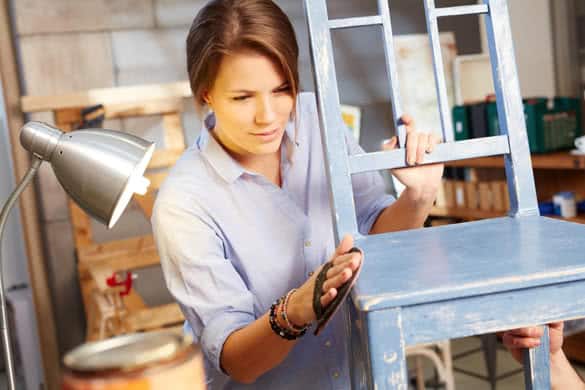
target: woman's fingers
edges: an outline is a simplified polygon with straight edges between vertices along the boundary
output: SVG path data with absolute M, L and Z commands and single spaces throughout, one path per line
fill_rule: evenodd
M 332 261 L 333 259 L 334 261 L 336 257 L 346 254 L 353 246 L 354 241 L 352 236 L 350 234 L 346 234 L 342 239 L 335 251 Z
M 531 337 L 538 338 L 542 337 L 542 336 L 544 332 L 543 327 L 528 327 L 524 328 L 514 329 L 507 332 L 508 334 L 519 337 Z
M 352 269 L 350 270 L 355 271 L 359 268 L 362 258 L 361 253 L 353 252 L 355 253 L 349 253 L 346 255 L 338 257 L 336 260 L 338 260 L 337 262 L 333 261 L 334 266 L 330 268 L 327 272 L 327 279 L 331 278 L 338 274 L 346 268 Z
M 353 248 L 354 242 L 352 235 L 345 235 L 336 250 L 331 261 L 334 265 L 328 270 L 326 275 L 327 279 L 323 284 L 323 294 L 320 299 L 323 306 L 328 305 L 337 295 L 337 289 L 350 279 L 355 271 L 358 269 L 361 263 L 362 256 L 362 252 L 348 252 Z
M 398 143 L 398 139 L 395 135 L 393 138 L 387 139 L 382 142 L 382 149 L 385 150 L 391 150 L 395 149 Z
M 442 139 L 436 134 L 435 133 L 431 133 L 429 136 L 429 140 L 426 152 L 428 153 L 432 153 L 434 149 L 435 145 L 436 145 L 442 142 Z
M 332 288 L 321 296 L 320 301 L 322 306 L 324 307 L 331 303 L 335 298 L 337 295 L 337 289 Z
M 354 252 L 336 258 L 341 260 L 339 263 L 331 268 L 327 272 L 327 278 L 323 285 L 323 293 L 321 300 L 322 305 L 326 305 L 334 299 L 337 294 L 337 289 L 341 287 L 345 283 L 350 280 L 361 264 L 361 253 Z
M 353 259 L 355 262 L 355 259 L 360 259 L 362 255 L 361 252 L 353 252 L 349 253 L 346 253 L 342 255 L 335 257 L 332 261 L 334 265 L 334 267 L 330 269 L 329 273 L 335 266 L 337 266 L 342 265 Z M 354 268 L 352 269 L 358 269 L 356 268 L 358 267 Z
M 419 138 L 419 134 L 414 131 L 410 131 L 407 133 L 406 144 L 406 160 L 409 165 L 415 165 L 417 158 L 417 154 Z
M 400 118 L 400 123 L 407 127 L 407 130 L 413 129 L 411 128 L 414 127 L 414 122 L 413 118 L 409 115 L 407 114 L 403 114 Z
M 339 287 L 349 280 L 353 276 L 353 271 L 349 268 L 344 268 L 343 270 L 330 278 L 327 279 L 323 284 L 323 293 L 325 293 L 334 287 L 335 289 Z
M 505 346 L 511 349 L 526 348 L 532 348 L 536 347 L 540 345 L 540 338 L 530 337 L 525 337 L 519 336 L 509 333 L 505 333 L 502 338 L 502 340 Z
M 421 164 L 424 162 L 424 158 L 428 148 L 430 139 L 429 135 L 424 133 L 419 133 L 418 136 L 418 143 L 416 157 L 416 162 L 417 164 Z

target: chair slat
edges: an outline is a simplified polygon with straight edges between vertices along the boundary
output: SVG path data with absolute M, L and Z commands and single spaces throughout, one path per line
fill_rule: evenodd
M 434 12 L 434 16 L 437 18 L 441 17 L 454 16 L 470 15 L 481 14 L 487 14 L 489 11 L 487 4 L 480 4 L 476 5 L 459 6 L 449 7 L 435 8 Z
M 503 155 L 510 152 L 507 136 L 494 136 L 481 139 L 473 139 L 451 143 L 437 144 L 432 154 L 427 155 L 424 164 L 428 164 L 452 161 L 464 159 Z M 386 169 L 402 168 L 406 166 L 406 150 L 404 148 L 391 151 L 378 152 L 355 155 L 349 157 L 350 167 L 350 173 L 354 174 L 362 172 Z
M 361 27 L 375 25 L 380 25 L 382 22 L 382 18 L 378 15 L 373 16 L 357 17 L 349 18 L 335 19 L 329 20 L 329 29 L 339 29 L 357 27 Z

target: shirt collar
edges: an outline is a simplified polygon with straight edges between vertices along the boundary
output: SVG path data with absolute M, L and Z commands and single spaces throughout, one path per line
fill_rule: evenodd
M 233 159 L 211 134 L 215 125 L 215 116 L 210 112 L 204 119 L 200 135 L 197 141 L 197 145 L 202 154 L 207 160 L 218 174 L 227 182 L 231 184 L 243 174 L 247 172 L 237 161 Z M 295 141 L 295 120 L 290 120 L 285 127 L 285 134 L 283 141 L 282 149 L 290 152 L 282 154 L 287 155 L 290 163 L 293 154 L 291 149 L 295 149 L 299 145 Z

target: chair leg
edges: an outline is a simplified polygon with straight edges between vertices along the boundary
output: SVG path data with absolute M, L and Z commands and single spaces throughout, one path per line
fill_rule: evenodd
M 494 334 L 487 334 L 479 336 L 481 340 L 486 366 L 488 379 L 490 384 L 491 390 L 496 390 L 497 384 L 497 336 Z
M 369 341 L 368 356 L 368 369 L 370 372 L 368 377 L 371 381 L 368 385 L 369 389 L 408 390 L 408 379 L 406 367 L 406 359 L 401 318 L 401 314 L 399 309 L 368 312 L 364 315 L 367 341 Z
M 524 362 L 525 384 L 526 390 L 550 390 L 550 377 L 549 354 L 549 337 L 548 326 L 544 326 L 544 333 L 541 339 L 541 344 L 536 348 L 524 351 Z

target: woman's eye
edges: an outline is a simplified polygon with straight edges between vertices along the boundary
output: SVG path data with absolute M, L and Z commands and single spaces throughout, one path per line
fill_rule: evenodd
M 235 101 L 243 101 L 249 98 L 249 96 L 245 95 L 241 95 L 243 96 L 238 96 L 231 98 Z
M 289 86 L 284 86 L 280 88 L 274 91 L 277 93 L 290 93 L 291 89 Z

